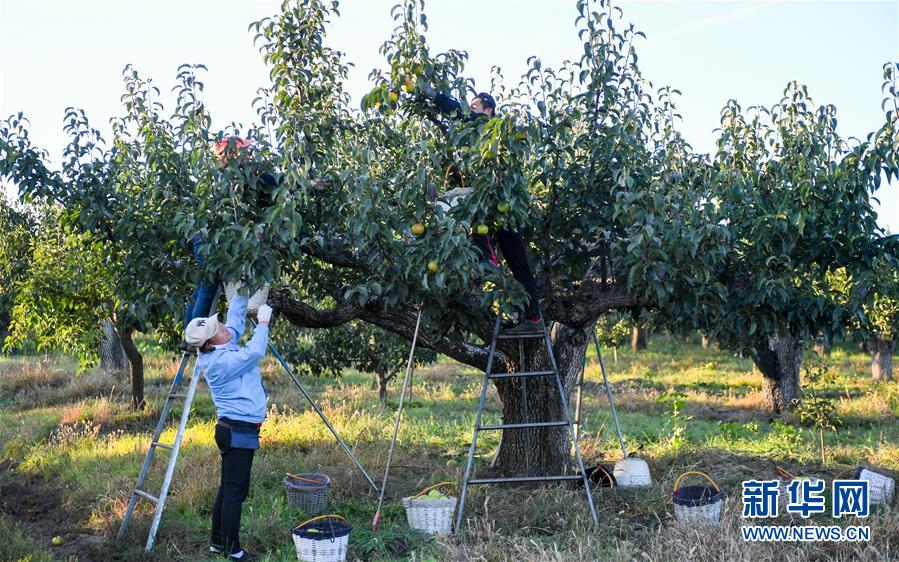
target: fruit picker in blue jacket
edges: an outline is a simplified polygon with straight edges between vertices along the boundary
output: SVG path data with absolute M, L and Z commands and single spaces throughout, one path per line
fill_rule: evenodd
M 193 318 L 186 327 L 184 337 L 187 344 L 199 351 L 197 362 L 209 386 L 216 411 L 215 440 L 220 452 L 221 462 L 220 482 L 212 513 L 212 527 L 210 553 L 225 556 L 232 560 L 254 560 L 259 558 L 241 548 L 239 537 L 242 506 L 249 490 L 251 470 L 255 450 L 259 448 L 259 430 L 266 416 L 267 395 L 262 380 L 259 364 L 267 348 L 272 309 L 264 303 L 257 312 L 258 323 L 250 340 L 243 347 L 238 343 L 245 329 L 248 299 L 246 295 L 237 294 L 230 301 L 225 324 L 220 323 L 217 315 Z

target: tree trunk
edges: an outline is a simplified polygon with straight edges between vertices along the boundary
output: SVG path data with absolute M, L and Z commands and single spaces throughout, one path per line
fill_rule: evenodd
M 635 352 L 646 349 L 648 337 L 646 331 L 646 329 L 638 325 L 634 325 L 632 328 L 631 339 L 631 348 L 632 352 Z
M 121 334 L 121 342 L 122 346 L 131 366 L 131 378 L 132 408 L 135 410 L 141 410 L 144 406 L 145 402 L 144 395 L 144 378 L 143 357 L 132 340 L 133 328 L 128 327 Z
M 701 337 L 701 343 L 702 349 L 708 349 L 715 340 L 714 335 L 703 333 Z
M 803 339 L 792 334 L 787 331 L 781 331 L 776 334 L 760 340 L 755 343 L 751 351 L 752 358 L 762 375 L 767 393 L 766 400 L 766 406 L 770 412 L 781 414 L 791 411 L 801 396 L 801 364 L 805 344 Z
M 100 368 L 105 371 L 114 372 L 124 371 L 128 368 L 129 362 L 122 346 L 120 338 L 114 324 L 111 320 L 108 319 L 101 322 L 102 334 L 100 340 Z
M 872 359 L 871 368 L 873 381 L 893 381 L 892 370 L 892 354 L 895 349 L 895 340 L 886 340 L 882 339 L 877 336 L 870 336 L 867 346 L 870 352 Z
M 376 373 L 378 381 L 378 396 L 382 410 L 386 408 L 388 404 L 388 384 L 390 379 L 386 373 L 381 370 Z
M 568 432 L 566 427 L 511 429 L 504 431 L 495 465 L 500 473 L 509 476 L 526 474 L 529 466 L 532 475 L 544 475 L 563 474 L 570 463 Z M 564 419 L 556 385 L 553 377 L 533 377 L 524 379 L 499 379 L 495 381 L 497 391 L 502 402 L 502 423 L 513 423 L 559 421 Z M 567 400 L 575 386 L 587 343 L 587 331 L 574 330 L 556 323 L 551 330 L 553 349 Z M 520 357 L 517 340 L 505 340 L 512 342 L 505 344 L 502 351 L 506 360 L 505 368 L 509 371 L 539 371 L 552 370 L 542 340 L 524 340 L 523 362 Z M 522 381 L 526 381 L 527 413 L 525 417 L 522 396 Z M 502 364 L 493 370 L 501 370 Z

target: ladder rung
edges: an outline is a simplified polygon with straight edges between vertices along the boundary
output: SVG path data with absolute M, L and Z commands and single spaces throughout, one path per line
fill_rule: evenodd
M 498 339 L 513 339 L 536 338 L 541 338 L 545 336 L 544 332 L 541 331 L 537 332 L 528 332 L 508 334 L 506 333 L 502 333 L 497 336 Z
M 151 446 L 159 447 L 164 448 L 169 450 L 173 450 L 174 446 L 172 445 L 156 441 L 151 442 Z
M 534 372 L 523 372 L 509 373 L 493 374 L 489 375 L 489 379 L 495 379 L 534 377 L 546 376 L 550 376 L 555 375 L 555 371 L 538 371 Z
M 481 484 L 501 483 L 508 482 L 526 482 L 549 481 L 581 480 L 584 478 L 580 475 L 557 475 L 553 476 L 514 477 L 494 478 L 472 479 L 468 481 L 468 485 Z
M 136 488 L 133 493 L 153 503 L 158 504 L 160 499 Z
M 505 424 L 484 426 L 480 426 L 478 430 L 500 430 L 507 429 L 526 428 L 549 427 L 555 427 L 568 426 L 570 422 L 564 421 L 555 421 L 553 422 L 538 422 L 514 424 Z

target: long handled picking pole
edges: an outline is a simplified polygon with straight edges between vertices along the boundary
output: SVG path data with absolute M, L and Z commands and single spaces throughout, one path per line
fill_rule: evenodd
M 606 373 L 596 334 L 594 329 L 593 334 L 593 339 L 597 355 L 600 365 L 605 387 L 614 421 L 616 426 L 617 434 L 621 447 L 624 459 L 628 457 L 619 421 L 613 400 L 612 394 Z
M 398 408 L 393 435 L 389 449 L 381 490 L 376 512 L 372 522 L 372 531 L 376 533 L 380 521 L 381 509 L 385 494 L 392 457 L 397 439 L 403 410 L 404 400 L 411 376 L 415 352 L 420 326 L 423 308 L 421 308 L 418 313 L 412 344 L 408 361 Z
M 379 491 L 377 486 L 354 454 L 352 450 L 339 435 L 327 418 L 304 387 L 293 371 L 277 350 L 273 344 L 269 341 L 268 346 L 272 353 L 315 411 L 356 466 L 361 473 L 369 483 L 375 492 Z

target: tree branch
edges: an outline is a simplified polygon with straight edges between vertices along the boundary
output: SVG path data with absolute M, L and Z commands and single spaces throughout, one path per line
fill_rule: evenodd
M 362 309 L 345 303 L 329 309 L 317 309 L 280 292 L 274 291 L 268 296 L 268 304 L 274 308 L 292 324 L 299 327 L 316 328 L 326 328 L 338 326 L 358 317 Z
M 338 267 L 344 267 L 367 270 L 369 269 L 369 262 L 367 257 L 358 252 L 330 247 L 323 247 L 317 244 L 313 241 L 309 241 L 300 246 L 300 250 L 307 255 Z
M 488 347 L 446 337 L 437 337 L 430 333 L 426 325 L 422 325 L 418 338 L 418 345 L 446 355 L 460 362 L 482 370 L 486 370 L 489 351 Z M 385 311 L 379 307 L 372 306 L 365 309 L 359 317 L 360 319 L 401 336 L 411 341 L 414 335 L 417 316 L 417 311 L 410 309 Z M 496 359 L 498 368 L 505 363 L 498 351 Z

